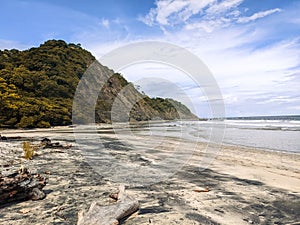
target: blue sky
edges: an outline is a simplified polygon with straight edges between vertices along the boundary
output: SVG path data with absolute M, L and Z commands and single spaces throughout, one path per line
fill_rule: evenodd
M 266 0 L 262 1 L 250 0 L 135 0 L 88 1 L 76 0 L 71 1 L 63 0 L 0 0 L 1 11 L 0 18 L 0 49 L 9 49 L 13 48 L 24 49 L 38 45 L 48 39 L 62 39 L 68 42 L 79 43 L 99 58 L 113 49 L 136 41 L 153 40 L 164 41 L 184 47 L 199 57 L 209 68 L 213 74 L 222 92 L 226 108 L 226 116 L 233 116 L 300 114 L 300 1 L 296 0 L 283 1 L 279 0 Z M 206 97 L 196 85 L 182 72 L 160 65 L 144 64 L 129 67 L 121 71 L 127 79 L 139 83 L 147 94 L 178 98 L 178 94 L 168 87 L 168 82 L 179 86 L 191 100 L 196 112 L 201 116 L 209 116 L 209 109 Z M 160 79 L 147 82 L 143 82 L 142 77 L 156 77 Z M 168 81 L 163 82 L 160 78 Z

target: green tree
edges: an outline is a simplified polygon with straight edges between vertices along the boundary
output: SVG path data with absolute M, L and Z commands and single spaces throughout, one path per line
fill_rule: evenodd
M 7 84 L 6 80 L 0 77 L 0 125 L 6 125 L 8 126 L 16 122 L 17 118 L 14 117 L 16 116 L 18 109 L 20 96 L 17 94 L 17 90 L 15 86 L 12 84 Z

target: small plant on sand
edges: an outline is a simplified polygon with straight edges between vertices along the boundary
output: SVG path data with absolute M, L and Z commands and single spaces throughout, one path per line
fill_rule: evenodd
M 32 159 L 32 158 L 34 154 L 35 150 L 34 146 L 31 145 L 28 141 L 24 141 L 23 143 L 23 147 L 24 155 L 25 159 Z

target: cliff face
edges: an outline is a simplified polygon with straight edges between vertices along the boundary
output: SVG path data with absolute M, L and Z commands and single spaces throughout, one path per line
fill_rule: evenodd
M 190 112 L 188 108 L 179 102 L 171 99 L 154 98 L 150 98 L 146 95 L 139 92 L 132 84 L 127 82 L 121 75 L 110 70 L 96 61 L 88 70 L 86 75 L 89 79 L 88 90 L 84 93 L 80 93 L 78 101 L 81 106 L 79 110 L 84 106 L 85 110 L 89 112 L 89 108 L 94 108 L 93 105 L 85 105 L 88 98 L 90 103 L 94 100 L 89 99 L 90 96 L 95 96 L 99 88 L 102 87 L 97 100 L 95 116 L 96 122 L 102 122 L 106 123 L 115 122 L 140 121 L 153 120 L 167 120 L 182 119 L 197 120 L 198 118 Z M 83 120 L 88 123 L 94 121 L 89 121 L 89 118 L 92 113 L 88 112 Z
M 47 127 L 55 125 L 67 125 L 72 123 L 72 107 L 73 99 L 78 83 L 80 79 L 91 64 L 95 61 L 95 57 L 89 52 L 81 48 L 80 44 L 68 44 L 61 40 L 50 40 L 41 45 L 37 48 L 33 48 L 24 51 L 12 50 L 8 50 L 0 51 L 0 127 Z M 151 99 L 147 96 L 140 93 L 120 75 L 97 63 L 98 69 L 104 70 L 106 75 L 110 77 L 102 86 L 95 109 L 95 116 L 96 122 L 111 122 L 111 114 L 116 121 L 133 120 L 139 121 L 157 118 L 170 120 L 179 118 L 192 119 L 198 119 L 186 107 L 169 99 Z M 119 114 L 111 108 L 115 102 L 119 102 Z M 128 112 L 129 114 L 125 116 L 123 112 Z

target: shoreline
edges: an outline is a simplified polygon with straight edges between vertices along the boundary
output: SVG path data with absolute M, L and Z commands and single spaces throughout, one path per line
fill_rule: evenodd
M 21 129 L 0 129 L 0 133 L 2 136 L 13 137 L 13 134 L 19 134 L 36 133 L 44 133 L 56 131 L 67 130 L 69 134 L 69 132 L 74 130 L 74 127 L 68 126 L 54 126 L 56 127 L 47 128 L 43 128 Z M 230 143 L 221 142 L 223 143 L 214 143 L 209 141 L 205 141 L 201 140 L 202 141 L 194 141 L 194 142 L 206 144 L 209 143 L 216 144 L 221 146 L 236 147 L 254 149 L 258 151 L 274 152 L 279 153 L 285 154 L 300 155 L 300 152 L 295 151 L 281 150 L 273 149 L 269 148 L 257 147 L 247 145 L 243 145 Z M 102 123 L 104 124 L 97 124 L 99 131 L 101 131 L 101 129 L 106 129 L 102 132 L 105 134 L 105 131 L 110 129 L 112 130 L 115 128 L 110 124 Z M 145 124 L 145 122 L 137 122 L 132 124 L 132 125 L 139 124 Z M 118 128 L 123 128 L 124 123 L 119 123 L 120 127 L 115 127 Z M 189 139 L 184 137 L 180 137 L 183 139 L 188 141 L 192 141 Z M 167 121 L 161 121 L 160 123 L 169 122 Z M 156 124 L 157 121 L 152 122 Z M 168 136 L 168 138 L 173 138 L 170 136 Z
M 284 154 L 299 155 L 300 155 L 300 152 L 284 150 L 269 149 L 269 148 L 256 147 L 244 145 L 232 144 L 226 143 L 222 143 L 221 145 L 230 147 L 234 148 L 235 147 L 249 149 L 251 149 L 259 151 L 274 153 Z

